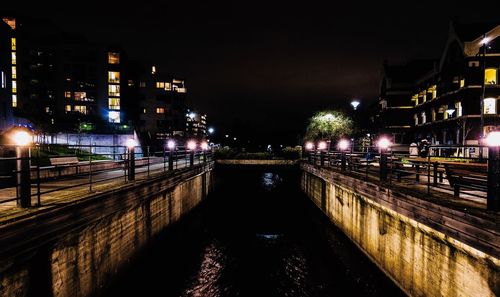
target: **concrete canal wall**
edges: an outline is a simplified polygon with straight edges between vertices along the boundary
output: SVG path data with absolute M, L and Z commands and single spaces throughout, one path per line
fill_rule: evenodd
M 498 222 L 491 218 L 477 216 L 414 197 L 326 169 L 320 169 L 307 164 L 302 164 L 302 189 L 330 219 L 339 228 L 376 264 L 410 296 L 500 296 L 500 282 L 499 237 Z
M 213 183 L 212 164 L 202 165 L 177 171 L 174 175 L 168 174 L 145 181 L 132 183 L 121 188 L 83 198 L 74 204 L 48 210 L 15 222 L 0 225 L 0 296 L 90 296 L 103 287 L 143 248 L 171 224 L 177 221 L 202 201 L 209 192 Z

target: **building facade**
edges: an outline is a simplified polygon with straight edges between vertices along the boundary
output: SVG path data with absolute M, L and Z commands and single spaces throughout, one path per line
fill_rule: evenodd
M 188 110 L 185 116 L 186 118 L 186 136 L 190 138 L 202 139 L 206 139 L 207 135 L 207 115 L 196 111 L 192 111 Z
M 12 53 L 16 51 L 16 40 L 12 34 L 12 28 L 5 22 L 0 22 L 0 133 L 6 130 L 14 124 L 13 118 L 12 99 L 12 70 L 17 68 L 12 63 Z
M 490 131 L 498 129 L 499 117 L 498 101 L 500 97 L 500 85 L 498 79 L 500 63 L 500 25 L 490 24 L 466 25 L 452 23 L 445 49 L 438 63 L 430 67 L 421 62 L 422 69 L 416 70 L 410 67 L 406 67 L 404 72 L 408 75 L 406 80 L 403 74 L 396 75 L 397 79 L 405 82 L 404 87 L 400 89 L 396 96 L 394 87 L 387 83 L 388 79 L 384 77 L 381 89 L 379 118 L 392 118 L 392 122 L 382 122 L 382 130 L 393 134 L 402 133 L 410 136 L 409 142 L 426 139 L 434 144 L 455 144 L 472 145 L 479 144 L 482 138 Z M 405 128 L 397 131 L 391 131 L 392 126 L 400 126 Z M 403 108 L 393 108 L 400 103 Z

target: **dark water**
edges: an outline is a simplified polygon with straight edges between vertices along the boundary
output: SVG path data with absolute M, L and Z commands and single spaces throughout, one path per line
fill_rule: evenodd
M 252 168 L 224 169 L 218 168 L 216 173 L 218 181 L 216 189 L 203 204 L 167 232 L 132 263 L 128 269 L 102 294 L 108 296 L 399 296 L 403 293 L 339 231 L 326 218 L 299 189 L 299 170 L 287 169 Z

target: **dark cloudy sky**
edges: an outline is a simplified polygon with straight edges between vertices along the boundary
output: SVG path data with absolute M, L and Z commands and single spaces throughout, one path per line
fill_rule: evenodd
M 325 4 L 313 1 L 285 2 L 233 1 L 229 4 L 216 1 L 159 1 L 155 4 L 145 1 L 112 1 L 117 5 L 78 1 L 33 6 L 21 1 L 0 4 L 0 9 L 13 10 L 32 16 L 49 18 L 68 31 L 85 33 L 92 40 L 122 44 L 134 58 L 146 58 L 155 62 L 162 69 L 186 79 L 190 100 L 195 107 L 207 113 L 210 121 L 219 132 L 262 141 L 294 142 L 303 131 L 308 117 L 318 109 L 347 105 L 351 98 L 359 98 L 365 106 L 377 99 L 381 65 L 384 59 L 391 61 L 404 61 L 411 58 L 439 57 L 446 41 L 449 21 L 453 18 L 469 22 L 497 18 L 500 5 L 489 2 L 479 6 L 463 6 L 454 1 L 400 1 L 395 4 L 383 4 L 379 0 L 367 5 L 360 1 L 330 1 Z

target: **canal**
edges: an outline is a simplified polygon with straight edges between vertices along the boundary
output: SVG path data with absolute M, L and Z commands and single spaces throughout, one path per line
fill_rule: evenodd
M 300 190 L 298 169 L 293 168 L 237 167 L 218 167 L 216 171 L 216 188 L 202 204 L 177 224 L 164 233 L 140 255 L 135 258 L 113 283 L 102 292 L 102 296 L 325 296 L 403 296 L 402 292 L 340 231 L 330 222 Z

